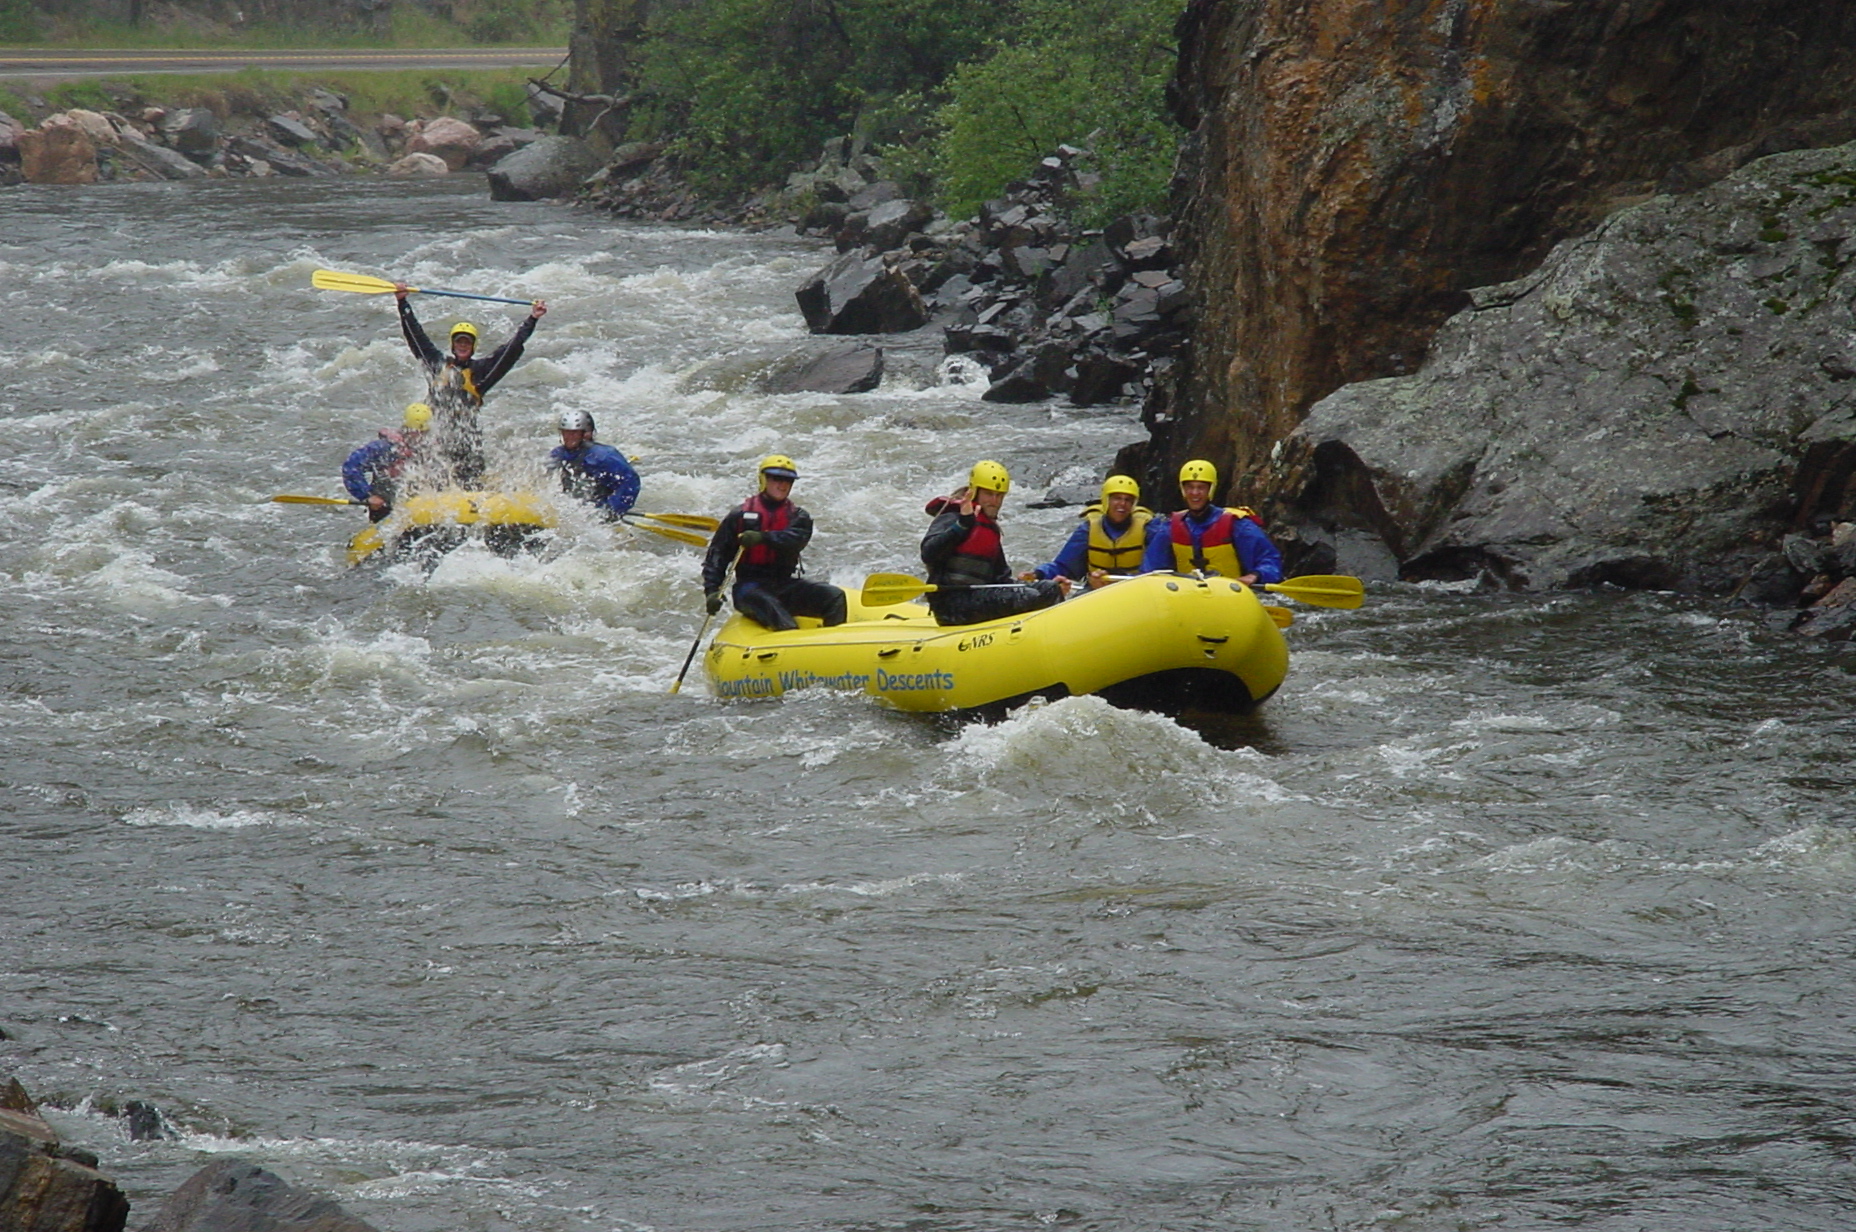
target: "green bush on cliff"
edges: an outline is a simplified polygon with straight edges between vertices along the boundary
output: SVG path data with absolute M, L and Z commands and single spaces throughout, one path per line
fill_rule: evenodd
M 950 80 L 951 101 L 942 109 L 935 164 L 943 208 L 956 217 L 968 215 L 1006 183 L 1024 176 L 1060 143 L 1085 145 L 1095 153 L 1094 168 L 1104 178 L 1094 196 L 1082 204 L 1083 222 L 1099 222 L 1136 209 L 1163 209 L 1179 133 L 1165 110 L 1163 93 L 1176 61 L 1172 26 L 1180 11 L 1180 0 L 1023 0 L 1014 36 L 987 58 L 961 67 Z
M 860 119 L 894 112 L 893 99 L 938 89 L 959 64 L 983 53 L 990 41 L 1008 29 L 1017 8 L 1008 0 L 696 0 L 659 9 L 638 52 L 633 122 L 639 137 L 666 137 L 704 188 L 734 192 L 780 182 L 797 163 L 816 156 L 824 140 L 852 131 Z

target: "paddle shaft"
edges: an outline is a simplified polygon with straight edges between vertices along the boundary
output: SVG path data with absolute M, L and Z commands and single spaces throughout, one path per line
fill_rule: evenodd
M 270 498 L 271 502 L 277 503 L 330 506 L 353 506 L 365 504 L 365 502 L 346 498 L 335 498 L 290 494 L 278 494 Z
M 691 666 L 715 612 L 706 612 L 705 618 L 680 670 L 677 677 L 669 691 L 672 696 L 679 693 L 681 685 Z M 744 549 L 739 547 L 725 572 L 718 591 L 726 588 Z M 744 516 L 755 517 L 758 524 L 758 516 L 749 514 Z

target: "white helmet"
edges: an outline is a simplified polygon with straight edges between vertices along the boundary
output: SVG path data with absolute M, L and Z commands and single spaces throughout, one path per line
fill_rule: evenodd
M 583 410 L 570 410 L 562 413 L 559 418 L 558 425 L 561 431 L 583 431 L 591 434 L 595 429 L 594 419 L 590 413 Z

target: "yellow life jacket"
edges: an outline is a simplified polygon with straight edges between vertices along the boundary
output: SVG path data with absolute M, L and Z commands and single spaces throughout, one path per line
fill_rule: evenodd
M 1129 525 L 1118 538 L 1111 539 L 1105 525 L 1105 512 L 1097 503 L 1085 509 L 1082 515 L 1088 526 L 1088 545 L 1087 568 L 1092 571 L 1101 570 L 1112 575 L 1130 575 L 1140 572 L 1144 552 L 1147 526 L 1154 515 L 1151 510 L 1137 505 L 1132 512 Z

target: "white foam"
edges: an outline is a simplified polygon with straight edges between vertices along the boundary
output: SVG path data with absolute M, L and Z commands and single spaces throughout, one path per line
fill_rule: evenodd
M 164 807 L 148 807 L 135 810 L 120 818 L 124 823 L 133 826 L 168 826 L 204 830 L 227 831 L 257 828 L 291 827 L 307 824 L 306 819 L 294 815 L 249 809 L 223 811 L 184 804 L 171 804 Z

